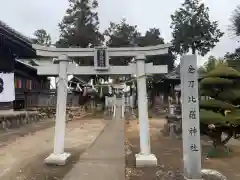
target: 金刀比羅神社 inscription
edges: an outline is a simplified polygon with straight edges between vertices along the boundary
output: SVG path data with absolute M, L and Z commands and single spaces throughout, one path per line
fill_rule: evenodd
M 191 107 L 193 108 L 188 108 L 188 119 L 191 120 L 196 120 L 197 118 L 196 102 L 197 103 L 198 103 L 197 100 L 196 93 L 194 92 L 197 87 L 196 84 L 196 78 L 195 74 L 196 72 L 197 74 L 196 69 L 193 65 L 190 64 L 188 67 L 187 74 L 188 72 L 187 78 L 187 82 L 188 82 L 187 86 L 188 90 L 187 92 L 189 93 L 188 98 L 188 103 L 191 105 L 187 107 Z M 193 122 L 188 124 L 190 124 L 189 130 L 189 134 L 192 138 L 196 137 L 197 133 L 198 133 L 198 129 L 195 127 Z M 192 143 L 188 145 L 190 145 L 190 151 L 195 152 L 199 151 L 199 148 L 197 144 L 193 143 Z M 192 139 L 193 141 L 194 143 L 194 139 Z
M 184 164 L 184 174 L 186 177 L 186 179 L 199 179 L 201 176 L 201 147 L 200 140 L 199 117 L 199 110 L 198 87 L 198 80 L 197 61 L 197 57 L 194 55 L 186 55 L 181 58 L 181 84 L 182 106 L 182 118 L 183 142 Z

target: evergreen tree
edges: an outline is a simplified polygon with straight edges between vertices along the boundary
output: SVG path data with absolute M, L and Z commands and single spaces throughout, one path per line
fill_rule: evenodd
M 227 61 L 225 59 L 221 58 L 217 58 L 213 56 L 209 56 L 208 60 L 199 68 L 199 73 L 202 75 L 207 73 L 219 67 L 219 66 L 226 65 L 227 63 Z
M 240 47 L 239 47 L 235 49 L 235 52 L 229 53 L 231 52 L 227 52 L 225 55 L 225 59 L 227 59 L 229 65 L 239 71 L 240 71 Z M 239 37 L 240 37 L 240 5 L 238 5 L 234 11 L 231 18 L 232 26 L 231 24 L 231 29 L 236 36 Z
M 92 46 L 100 45 L 103 41 L 103 37 L 99 31 L 99 21 L 98 14 L 96 11 L 98 4 L 97 0 L 82 0 L 78 1 L 74 0 L 69 0 L 69 7 L 66 11 L 66 15 L 64 16 L 62 21 L 59 25 L 60 31 L 60 38 L 56 45 L 59 47 L 80 47 L 84 48 Z
M 237 36 L 240 36 L 240 5 L 238 5 L 236 9 L 235 9 L 231 18 L 232 24 L 232 29 Z
M 38 29 L 40 30 L 36 30 L 34 33 L 34 37 L 35 36 L 32 40 L 34 44 L 39 44 L 45 46 L 50 46 L 51 44 L 51 38 L 50 34 L 48 34 L 46 30 L 42 29 Z
M 236 50 L 235 48 L 235 52 L 231 53 L 229 53 L 229 52 L 225 54 L 225 57 L 226 59 L 235 61 L 236 60 L 240 60 L 240 48 L 239 46 Z
M 110 22 L 110 27 L 106 30 L 105 30 L 104 34 L 107 40 L 106 45 L 109 47 L 132 47 L 137 45 L 137 38 L 141 35 L 139 31 L 137 30 L 137 26 L 135 25 L 131 25 L 126 22 L 126 19 L 124 19 L 118 24 L 119 23 Z M 132 59 L 132 57 L 117 57 L 117 61 L 116 58 L 111 58 L 110 64 L 117 65 L 127 65 Z
M 66 11 L 66 15 L 64 16 L 62 21 L 59 25 L 60 31 L 60 38 L 55 45 L 58 47 L 79 47 L 83 48 L 92 47 L 96 46 L 101 45 L 104 39 L 102 34 L 99 31 L 99 21 L 98 14 L 95 10 L 98 8 L 98 4 L 97 0 L 69 0 L 69 7 Z M 82 66 L 89 65 L 93 65 L 93 57 L 80 57 L 82 58 L 76 57 L 78 58 L 73 58 L 74 61 Z M 80 78 L 88 82 L 92 78 L 96 78 L 96 76 L 85 75 L 78 78 Z
M 141 36 L 137 38 L 137 45 L 141 47 L 148 46 L 153 46 L 161 44 L 165 44 L 164 40 L 161 36 L 160 30 L 156 28 L 149 28 L 151 29 L 147 30 L 144 36 Z M 146 61 L 149 62 L 153 62 L 153 64 L 158 65 L 168 65 L 168 70 L 171 71 L 174 67 L 174 63 L 176 58 L 175 58 L 174 54 L 173 54 L 171 49 L 170 49 L 168 54 L 163 55 L 159 55 L 150 57 L 147 57 Z
M 164 44 L 164 39 L 161 37 L 160 30 L 156 28 L 151 28 L 143 35 L 137 30 L 137 26 L 128 24 L 124 18 L 119 24 L 111 22 L 110 27 L 106 30 L 104 34 L 106 38 L 107 40 L 108 38 L 107 45 L 110 47 L 131 47 L 138 46 L 142 47 L 147 46 L 152 46 L 162 44 Z M 147 62 L 152 62 L 159 65 L 162 64 L 166 64 L 170 67 L 169 68 L 170 71 L 173 67 L 175 58 L 171 52 L 166 56 L 163 55 L 159 56 L 147 57 Z M 132 59 L 132 57 L 118 57 L 117 56 L 118 60 L 115 60 L 115 58 L 112 58 L 111 64 L 118 65 L 125 65 L 129 63 Z
M 225 152 L 226 148 L 223 146 L 234 136 L 239 135 L 240 125 L 240 112 L 239 108 L 240 102 L 240 88 L 239 83 L 240 73 L 227 65 L 228 64 L 223 64 L 204 75 L 204 78 L 200 82 L 200 94 L 209 98 L 200 101 L 200 118 L 201 132 L 206 135 L 207 135 L 212 139 L 214 148 L 214 153 L 219 152 L 220 152 L 215 150 L 221 150 L 220 153 Z M 211 155 L 216 155 L 215 153 Z M 225 134 L 225 136 L 221 135 Z
M 200 0 L 185 0 L 181 8 L 174 13 L 171 17 L 172 20 L 171 27 L 174 31 L 172 32 L 174 49 L 177 53 L 181 54 L 186 53 L 191 49 L 193 55 L 197 53 L 203 56 L 207 54 L 219 41 L 223 34 L 218 27 L 218 21 L 211 21 L 209 17 L 209 8 L 206 7 L 204 3 L 200 3 Z

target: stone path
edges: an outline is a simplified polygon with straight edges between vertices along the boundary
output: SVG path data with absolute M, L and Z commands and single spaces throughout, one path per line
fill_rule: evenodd
M 74 180 L 78 179 L 85 180 L 125 180 L 125 163 L 124 140 L 124 121 L 120 120 L 113 120 L 107 125 L 102 133 L 96 140 L 91 147 L 88 148 L 80 157 L 79 161 L 73 168 L 65 177 L 64 180 Z

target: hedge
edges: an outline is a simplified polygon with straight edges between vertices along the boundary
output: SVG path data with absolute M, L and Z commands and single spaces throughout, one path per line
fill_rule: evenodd
M 212 109 L 227 110 L 233 110 L 237 108 L 233 105 L 223 101 L 214 99 L 209 99 L 211 100 L 200 100 L 200 108 L 206 109 L 207 110 Z
M 233 80 L 229 79 L 228 79 L 217 77 L 212 78 L 214 77 L 207 77 L 209 78 L 204 78 L 204 79 L 200 81 L 200 86 L 208 86 L 223 85 L 231 85 L 233 84 Z
M 221 125 L 226 124 L 227 120 L 228 121 L 226 116 L 223 116 L 222 114 L 214 112 L 209 110 L 205 110 L 201 109 L 200 112 L 200 122 L 204 124 L 217 124 Z
M 240 79 L 240 73 L 234 69 L 230 67 L 224 66 L 220 66 L 222 67 L 219 67 L 211 71 L 204 76 L 205 77 L 220 77 L 233 78 L 237 78 L 239 77 Z

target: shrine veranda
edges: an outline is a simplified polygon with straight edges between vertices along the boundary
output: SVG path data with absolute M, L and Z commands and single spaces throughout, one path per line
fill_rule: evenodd
M 90 48 L 61 48 L 45 47 L 37 45 L 32 45 L 40 58 L 41 65 L 36 67 L 39 75 L 55 76 L 59 77 L 57 92 L 57 105 L 55 127 L 55 133 L 54 152 L 50 156 L 45 159 L 45 162 L 51 164 L 64 165 L 71 154 L 64 152 L 65 123 L 66 115 L 67 81 L 68 75 L 115 75 L 136 74 L 138 97 L 138 106 L 140 135 L 140 153 L 136 155 L 136 166 L 157 166 L 157 159 L 155 155 L 151 153 L 149 133 L 148 110 L 146 84 L 146 75 L 151 74 L 167 74 L 167 65 L 154 65 L 151 63 L 145 63 L 145 57 L 163 54 L 167 54 L 171 44 L 164 44 L 155 46 L 143 47 L 113 48 L 102 47 Z M 181 58 L 181 77 L 182 107 L 182 119 L 184 119 L 182 124 L 183 134 L 183 149 L 184 153 L 183 157 L 185 178 L 189 179 L 201 180 L 201 158 L 199 120 L 198 89 L 197 76 L 197 59 L 195 55 L 186 55 Z M 109 57 L 119 57 L 125 56 L 134 58 L 136 62 L 125 66 L 109 66 Z M 69 63 L 72 57 L 94 57 L 94 66 L 76 66 L 75 64 Z M 117 117 L 113 120 L 120 120 L 122 117 Z M 57 58 L 54 62 L 53 58 Z

